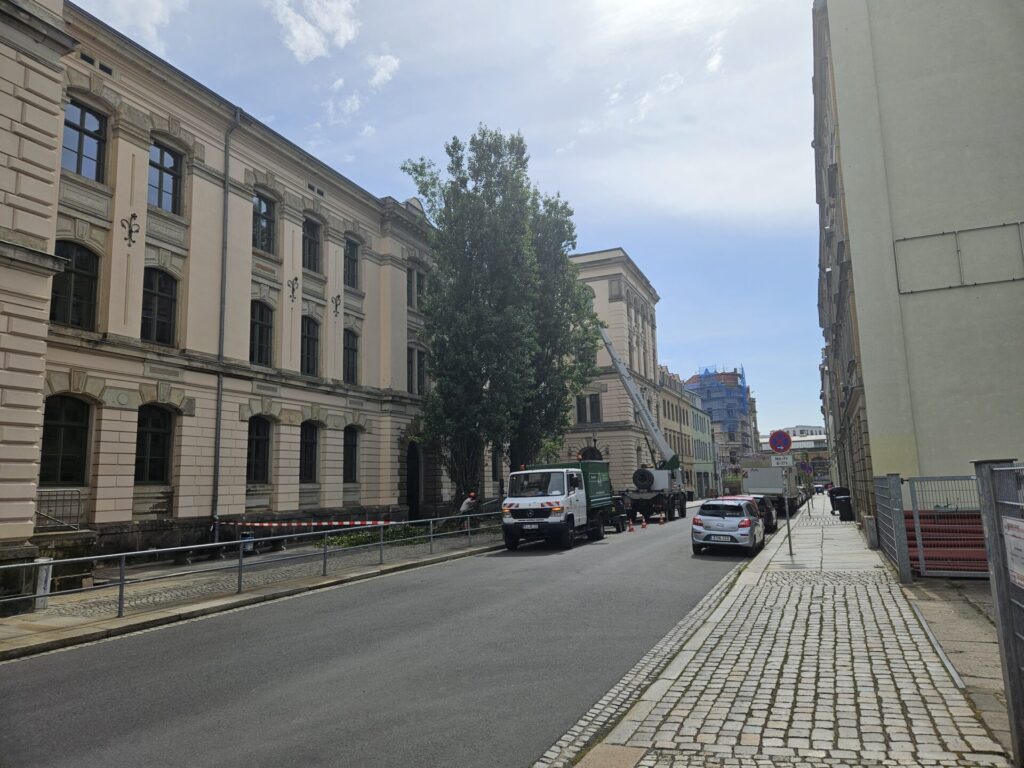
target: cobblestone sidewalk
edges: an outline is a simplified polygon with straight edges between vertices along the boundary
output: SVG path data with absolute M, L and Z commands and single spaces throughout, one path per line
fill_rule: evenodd
M 792 525 L 793 557 L 782 533 L 740 576 L 732 590 L 598 747 L 579 765 L 675 768 L 694 766 L 1006 766 L 1007 760 L 951 677 L 893 577 L 876 553 L 868 551 L 855 524 L 843 523 L 827 512 L 827 502 L 818 496 Z M 614 723 L 621 711 L 604 716 Z M 553 754 L 547 764 L 561 764 Z

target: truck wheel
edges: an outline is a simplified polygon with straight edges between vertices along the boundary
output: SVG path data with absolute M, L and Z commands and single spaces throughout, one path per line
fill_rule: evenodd
M 575 544 L 575 533 L 574 520 L 572 517 L 568 517 L 565 523 L 565 527 L 560 538 L 560 544 L 562 548 L 568 550 L 573 548 Z
M 588 538 L 593 541 L 599 541 L 605 539 L 604 521 L 600 518 L 595 521 L 595 523 L 588 532 Z
M 519 537 L 512 533 L 504 532 L 503 535 L 505 547 L 510 551 L 515 551 L 518 547 L 520 542 Z

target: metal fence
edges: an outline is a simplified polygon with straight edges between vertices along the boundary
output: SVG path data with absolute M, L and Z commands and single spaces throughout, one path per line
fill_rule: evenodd
M 0 609 L 5 604 L 19 602 L 18 610 L 42 608 L 73 595 L 105 591 L 110 596 L 116 589 L 116 599 L 109 600 L 110 613 L 123 617 L 126 609 L 126 587 L 221 572 L 226 578 L 212 578 L 198 591 L 207 595 L 244 592 L 247 573 L 254 588 L 273 582 L 318 576 L 325 577 L 342 566 L 384 564 L 390 556 L 395 560 L 457 550 L 501 541 L 501 515 L 498 511 L 414 521 L 376 523 L 362 527 L 328 528 L 317 531 L 256 538 L 241 528 L 235 541 L 128 552 L 115 555 L 84 557 L 0 566 L 0 574 L 15 569 L 31 569 L 23 583 L 36 585 L 35 591 L 0 598 Z M 230 561 L 221 564 L 134 577 L 129 573 L 129 567 L 170 560 L 178 556 L 204 553 L 215 558 L 223 553 Z M 81 568 L 86 563 L 96 575 L 94 584 L 50 593 L 50 574 L 71 566 Z M 149 610 L 162 599 L 151 591 L 139 598 L 140 607 Z M 276 554 L 246 561 L 246 556 L 258 553 L 262 549 L 273 549 Z M 286 543 L 296 550 L 278 554 Z M 286 561 L 297 567 L 283 566 Z
M 1016 465 L 1007 460 L 975 462 L 976 473 L 992 589 L 1012 744 L 1014 766 L 1024 766 L 1024 465 Z
M 37 500 L 35 520 L 35 530 L 41 530 L 64 529 L 77 530 L 81 529 L 82 509 L 82 498 L 80 489 L 65 489 L 45 489 L 37 491 Z
M 874 477 L 874 484 L 876 511 L 876 524 L 880 548 L 896 567 L 902 583 L 911 583 L 912 579 L 902 495 L 901 480 L 899 475 L 891 474 L 884 477 Z
M 943 576 L 988 578 L 988 566 L 978 494 L 977 482 L 973 476 L 912 477 L 907 479 L 911 503 L 911 518 L 906 521 L 909 554 L 912 567 L 920 576 Z

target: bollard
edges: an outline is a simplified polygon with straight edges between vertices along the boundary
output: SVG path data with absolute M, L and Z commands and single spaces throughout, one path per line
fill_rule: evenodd
M 34 610 L 42 610 L 48 608 L 48 596 L 50 592 L 51 581 L 53 566 L 53 558 L 45 557 L 37 558 L 32 562 L 40 564 L 36 569 L 36 577 L 35 594 L 37 595 L 34 605 Z

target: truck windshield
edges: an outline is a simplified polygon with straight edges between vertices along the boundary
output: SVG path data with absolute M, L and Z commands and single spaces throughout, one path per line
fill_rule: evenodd
M 564 472 L 529 472 L 513 474 L 510 479 L 510 496 L 520 497 L 564 495 Z

